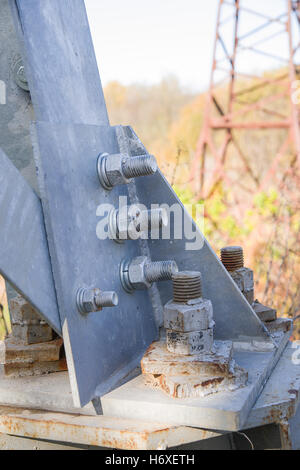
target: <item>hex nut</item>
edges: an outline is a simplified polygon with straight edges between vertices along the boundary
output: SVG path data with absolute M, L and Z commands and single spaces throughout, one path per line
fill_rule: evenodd
M 80 311 L 83 314 L 99 311 L 102 309 L 96 305 L 95 300 L 96 296 L 101 294 L 101 293 L 100 289 L 96 288 L 94 289 L 88 288 L 86 289 L 81 289 L 78 291 L 77 298 L 77 304 Z
M 146 257 L 141 256 L 134 259 L 132 261 L 129 266 L 128 270 L 128 274 L 129 280 L 133 287 L 133 288 L 137 289 L 141 289 L 150 288 L 152 284 L 146 280 L 145 275 L 145 266 L 148 262 L 148 258 Z
M 21 295 L 17 294 L 15 297 L 10 300 L 10 311 L 12 323 L 17 324 L 40 324 L 42 319 L 34 309 Z
M 125 159 L 124 155 L 120 154 L 112 154 L 106 157 L 105 168 L 106 176 L 111 186 L 114 186 L 120 184 L 127 184 L 129 181 L 124 175 L 122 171 L 122 164 Z
M 206 299 L 201 298 L 198 303 L 193 303 L 192 305 L 186 304 L 175 304 L 172 300 L 167 303 L 164 308 L 164 326 L 166 329 L 180 332 L 187 332 L 211 329 L 214 325 L 213 316 L 213 309 L 211 301 Z
M 181 355 L 196 355 L 202 353 L 206 353 L 211 351 L 213 346 L 213 329 L 208 329 L 203 331 L 196 331 L 185 333 L 175 331 L 171 330 L 167 330 L 166 334 L 167 346 L 168 351 L 174 354 Z
M 254 289 L 254 277 L 253 272 L 251 269 L 243 267 L 231 273 L 230 272 L 231 276 L 241 291 L 244 292 L 249 290 Z

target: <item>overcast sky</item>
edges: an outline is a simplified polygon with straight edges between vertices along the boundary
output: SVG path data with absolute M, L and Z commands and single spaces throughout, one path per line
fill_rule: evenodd
M 160 81 L 162 77 L 171 74 L 176 75 L 184 86 L 196 91 L 205 89 L 209 82 L 216 23 L 218 0 L 85 0 L 97 58 L 100 70 L 103 85 L 112 80 L 117 80 L 125 84 L 137 82 L 151 84 Z M 275 16 L 285 8 L 286 0 L 241 0 L 246 7 L 257 8 L 263 13 Z M 267 67 L 272 68 L 275 64 L 267 64 L 265 57 L 257 57 L 250 53 L 244 53 L 241 64 L 246 72 L 254 72 Z M 265 19 L 258 19 L 252 15 L 246 15 L 240 19 L 243 33 L 263 23 Z M 279 37 L 268 43 L 269 51 L 275 51 L 284 55 L 285 42 Z M 232 28 L 228 25 L 224 30 L 224 36 L 227 41 L 232 39 Z M 270 30 L 269 35 L 274 31 Z

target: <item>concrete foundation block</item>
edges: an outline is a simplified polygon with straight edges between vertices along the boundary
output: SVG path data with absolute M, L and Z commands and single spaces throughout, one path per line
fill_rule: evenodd
M 66 359 L 64 358 L 57 361 L 44 362 L 24 363 L 25 362 L 6 364 L 0 365 L 0 377 L 1 375 L 5 378 L 12 378 L 32 376 L 41 375 L 62 371 L 66 371 L 67 369 Z
M 14 378 L 48 374 L 53 372 L 66 371 L 67 367 L 66 361 L 63 354 L 63 342 L 60 338 L 50 342 L 46 342 L 28 345 L 18 339 L 15 339 L 12 335 L 0 342 L 0 369 L 2 377 L 7 378 Z
M 276 310 L 269 307 L 262 305 L 259 301 L 255 301 L 253 305 L 253 308 L 255 312 L 262 322 L 271 322 L 275 321 L 277 317 L 277 313 Z
M 20 363 L 25 364 L 27 363 L 31 364 L 35 362 L 47 362 L 58 361 L 60 358 L 63 345 L 62 339 L 59 339 L 49 342 L 30 345 L 26 345 L 20 341 L 10 336 L 3 341 L 0 341 L 0 364 L 9 364 Z
M 21 324 L 38 324 L 41 322 L 41 318 L 32 306 L 22 297 L 22 296 L 18 295 L 10 300 L 10 310 L 12 321 L 12 323 Z
M 164 308 L 164 327 L 168 330 L 172 330 L 180 332 L 190 332 L 210 329 L 214 327 L 213 316 L 213 310 L 211 300 L 199 299 L 199 303 L 182 305 L 174 303 L 173 300 L 167 303 Z
M 230 273 L 233 279 L 241 291 L 244 292 L 254 289 L 254 278 L 253 271 L 248 268 L 244 267 Z
M 201 352 L 210 352 L 213 345 L 213 329 L 208 329 L 201 331 L 194 331 L 186 333 L 178 332 L 171 330 L 167 330 L 167 336 L 166 334 L 167 344 L 167 349 L 172 353 L 182 355 L 195 355 Z
M 28 345 L 39 343 L 48 342 L 53 339 L 53 331 L 50 326 L 45 323 L 40 323 L 35 325 L 29 324 L 30 325 L 24 324 L 23 325 L 17 324 L 12 324 L 12 334 L 14 338 L 22 341 Z

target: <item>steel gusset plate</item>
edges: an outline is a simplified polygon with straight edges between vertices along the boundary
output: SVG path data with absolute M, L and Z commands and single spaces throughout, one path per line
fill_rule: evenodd
M 102 152 L 117 153 L 119 149 L 114 127 L 105 126 L 62 125 L 38 122 L 35 127 L 38 145 L 34 146 L 42 202 L 63 333 L 68 366 L 74 401 L 76 406 L 83 406 L 95 397 L 107 392 L 132 369 L 137 366 L 141 357 L 149 345 L 157 336 L 157 330 L 148 291 L 139 291 L 129 294 L 123 290 L 120 282 L 119 267 L 124 257 L 132 258 L 140 254 L 139 244 L 134 241 L 118 244 L 108 238 L 101 240 L 97 237 L 96 228 L 101 219 L 98 208 L 105 204 L 116 208 L 119 203 L 119 196 L 127 196 L 127 185 L 118 186 L 107 192 L 100 184 L 96 169 L 97 156 Z M 80 314 L 76 305 L 77 290 L 82 287 L 98 287 L 103 290 L 116 291 L 119 297 L 119 306 L 112 308 L 105 308 L 101 311 L 85 315 Z

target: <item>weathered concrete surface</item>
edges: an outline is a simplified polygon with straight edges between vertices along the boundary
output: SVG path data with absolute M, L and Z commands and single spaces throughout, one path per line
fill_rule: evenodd
M 26 363 L 54 361 L 58 361 L 60 357 L 63 344 L 62 339 L 58 339 L 47 343 L 42 343 L 30 345 L 26 345 L 19 341 L 15 341 L 13 337 L 9 337 L 0 343 L 0 364 Z
M 31 363 L 25 362 L 6 364 L 0 365 L 0 374 L 7 379 L 22 377 L 39 376 L 62 371 L 67 371 L 67 366 L 66 361 L 64 358 L 57 361 L 53 361 L 47 362 L 39 361 Z
M 61 338 L 47 343 L 32 344 L 30 345 L 14 338 L 11 334 L 11 336 L 0 342 L 0 370 L 3 378 L 27 377 L 28 376 L 40 375 L 67 370 L 66 360 L 63 355 L 63 344 Z
M 34 308 L 33 308 L 22 296 L 18 295 L 12 299 L 10 303 L 11 309 L 11 320 L 13 324 L 27 324 L 36 325 L 40 323 L 41 319 Z
M 22 341 L 28 345 L 51 341 L 53 338 L 53 331 L 49 325 L 46 322 L 35 325 L 18 324 L 14 323 L 12 325 L 12 335 L 13 337 Z

